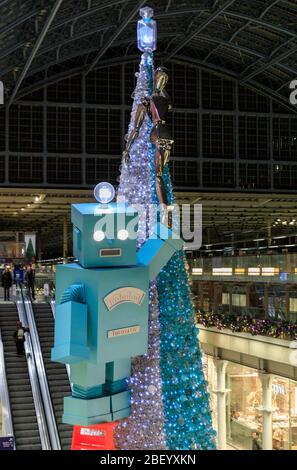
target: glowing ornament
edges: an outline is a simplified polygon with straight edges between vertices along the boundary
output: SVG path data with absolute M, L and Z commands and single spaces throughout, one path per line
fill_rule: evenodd
M 115 190 L 113 186 L 110 183 L 106 182 L 102 182 L 98 184 L 97 184 L 95 188 L 94 189 L 94 196 L 97 201 L 102 204 L 107 204 L 113 200 L 115 196 Z

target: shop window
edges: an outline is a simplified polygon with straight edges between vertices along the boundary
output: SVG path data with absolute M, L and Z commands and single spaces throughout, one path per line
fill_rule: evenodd
M 290 450 L 290 404 L 289 383 L 289 379 L 275 378 L 272 384 L 272 405 L 273 413 L 272 417 L 273 437 L 272 448 L 275 450 Z
M 227 412 L 227 440 L 236 448 L 242 450 L 252 450 L 252 432 L 257 430 L 261 441 L 262 431 L 262 415 L 259 409 L 262 404 L 262 389 L 261 382 L 259 378 L 257 370 L 235 364 L 229 363 L 227 367 L 227 388 L 231 390 L 228 397 Z

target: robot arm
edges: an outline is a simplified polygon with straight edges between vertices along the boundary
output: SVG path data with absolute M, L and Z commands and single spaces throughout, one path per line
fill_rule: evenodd
M 183 246 L 183 242 L 180 238 L 176 238 L 169 228 L 160 223 L 156 225 L 154 232 L 155 238 L 148 239 L 138 252 L 137 257 L 139 263 L 149 267 L 149 278 L 154 279 L 171 258 L 175 252 L 181 250 Z
M 59 362 L 66 364 L 72 364 L 86 360 L 89 356 L 89 349 L 87 345 L 87 307 L 85 299 L 84 286 L 81 284 L 73 284 L 65 290 L 60 304 L 56 306 L 55 331 L 55 336 L 54 347 L 52 350 L 52 361 Z
M 143 123 L 146 113 L 147 113 L 148 103 L 146 99 L 143 99 L 142 103 L 138 106 L 136 113 L 135 121 L 133 129 L 128 137 L 125 149 L 123 153 L 123 157 L 126 163 L 129 161 L 129 153 L 132 145 L 137 137 L 138 137 L 140 129 Z

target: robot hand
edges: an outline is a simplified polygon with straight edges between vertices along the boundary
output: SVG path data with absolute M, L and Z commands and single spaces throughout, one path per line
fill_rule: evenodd
M 130 157 L 129 152 L 126 150 L 124 150 L 122 154 L 124 162 L 124 163 L 128 164 L 126 163 L 129 163 Z

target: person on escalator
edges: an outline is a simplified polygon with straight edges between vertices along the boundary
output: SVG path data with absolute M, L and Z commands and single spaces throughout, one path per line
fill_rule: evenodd
M 8 267 L 6 267 L 4 273 L 3 271 L 1 282 L 2 280 L 2 286 L 4 289 L 4 301 L 9 301 L 10 299 L 10 289 L 12 285 L 12 275 Z
M 18 320 L 17 325 L 17 329 L 14 333 L 13 336 L 16 346 L 17 352 L 17 356 L 21 357 L 25 355 L 24 345 L 25 341 L 25 333 L 28 332 L 29 334 L 29 328 L 27 328 L 23 327 L 22 322 Z
M 34 289 L 35 279 L 35 274 L 31 266 L 30 265 L 27 269 L 26 273 L 25 280 L 27 283 L 28 293 L 32 295 L 32 300 L 35 300 L 35 293 Z

